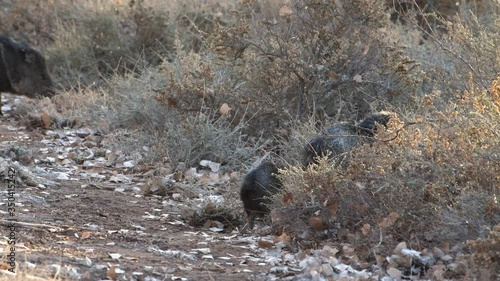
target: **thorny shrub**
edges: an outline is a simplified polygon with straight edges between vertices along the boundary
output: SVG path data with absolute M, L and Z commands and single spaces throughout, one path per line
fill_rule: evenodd
M 257 153 L 259 146 L 253 143 L 251 144 L 247 143 L 245 136 L 242 132 L 243 128 L 248 124 L 240 123 L 234 126 L 231 119 L 226 116 L 222 116 L 217 113 L 213 115 L 201 112 L 196 115 L 188 117 L 179 124 L 173 125 L 162 135 L 158 135 L 157 150 L 164 148 L 171 163 L 175 164 L 181 162 L 185 163 L 188 167 L 195 166 L 202 160 L 210 160 L 221 163 L 225 166 L 225 171 L 233 170 L 243 165 L 247 165 L 253 160 L 253 156 Z
M 23 1 L 10 1 L 0 4 L 0 33 L 9 35 L 20 41 L 42 48 L 47 58 L 47 63 L 55 81 L 67 89 L 79 83 L 85 87 L 94 84 L 100 85 L 102 77 L 106 78 L 115 73 L 122 74 L 133 68 L 136 60 L 143 60 L 155 66 L 170 57 L 176 34 L 187 50 L 202 51 L 206 38 L 216 30 L 217 25 L 224 24 L 221 19 L 222 12 L 234 6 L 230 1 L 206 1 L 202 5 L 196 1 L 162 1 L 148 0 L 130 1 L 126 0 L 110 1 L 83 1 L 75 2 L 66 0 L 44 1 Z M 230 22 L 231 17 L 224 18 Z
M 169 82 L 168 78 L 169 68 L 155 68 L 136 65 L 140 70 L 141 76 L 131 72 L 125 75 L 116 75 L 106 81 L 109 88 L 95 90 L 89 89 L 83 89 L 80 93 L 85 99 L 94 101 L 77 110 L 75 117 L 87 123 L 96 124 L 104 133 L 111 133 L 104 142 L 117 149 L 125 151 L 134 151 L 142 154 L 141 160 L 152 162 L 167 160 L 175 167 L 179 162 L 183 162 L 187 167 L 197 166 L 200 160 L 210 160 L 225 164 L 225 169 L 234 169 L 242 165 L 249 165 L 258 150 L 262 149 L 258 137 L 250 140 L 243 134 L 243 130 L 247 124 L 246 117 L 235 120 L 230 112 L 219 112 L 217 108 L 209 108 L 201 105 L 185 111 L 181 111 L 178 107 L 168 105 L 159 89 L 166 86 Z
M 467 241 L 466 245 L 472 253 L 469 256 L 469 266 L 471 270 L 468 273 L 468 278 L 478 280 L 494 280 L 500 273 L 500 224 L 490 229 L 488 227 L 489 233 L 489 238 Z
M 120 29 L 121 24 L 120 15 L 112 11 L 85 11 L 86 15 L 79 21 L 68 22 L 60 20 L 57 23 L 57 28 L 53 35 L 54 42 L 48 49 L 48 62 L 53 74 L 65 80 L 61 82 L 67 86 L 74 86 L 76 81 L 87 85 L 100 81 L 101 75 L 108 76 L 116 71 L 121 62 L 126 66 L 126 62 L 131 65 L 127 59 L 133 55 L 128 42 L 132 41 L 130 37 Z
M 33 46 L 44 46 L 50 42 L 50 36 L 56 28 L 55 26 L 54 17 L 50 16 L 54 9 L 53 3 L 46 1 L 17 0 L 19 1 L 0 1 L 0 34 L 4 35 L 8 35 L 12 37 L 16 40 L 28 43 Z M 62 13 L 69 12 L 67 7 L 63 6 L 58 8 Z
M 187 113 L 195 113 L 206 108 L 217 108 L 226 102 L 233 103 L 229 92 L 232 86 L 231 78 L 231 74 L 225 66 L 217 64 L 216 58 L 211 54 L 201 54 L 190 51 L 183 50 L 183 46 L 180 40 L 176 38 L 174 50 L 175 56 L 171 61 L 164 61 L 160 68 L 168 80 L 167 85 L 156 89 L 158 101 L 167 108 L 175 108 Z
M 498 202 L 500 179 L 500 128 L 497 123 L 500 118 L 500 75 L 488 90 L 475 89 L 473 81 L 469 81 L 471 90 L 464 91 L 457 99 L 447 104 L 447 111 L 438 111 L 434 104 L 444 102 L 437 96 L 425 96 L 422 101 L 425 106 L 422 116 L 418 117 L 415 125 L 405 127 L 403 122 L 397 118 L 391 120 L 387 131 L 379 133 L 375 143 L 358 147 L 352 151 L 353 156 L 346 170 L 332 164 L 324 159 L 317 165 L 312 165 L 304 170 L 294 166 L 280 172 L 285 187 L 283 193 L 275 198 L 274 206 L 279 212 L 274 217 L 274 224 L 298 239 L 336 235 L 339 240 L 346 239 L 357 245 L 369 245 L 368 250 L 381 242 L 380 251 L 391 251 L 398 242 L 405 241 L 417 248 L 444 241 L 455 243 L 484 236 L 481 225 L 493 226 L 500 223 L 500 206 Z
M 388 40 L 386 29 L 391 23 L 381 1 L 328 1 L 314 0 L 294 1 L 280 7 L 276 18 L 269 17 L 269 12 L 264 10 L 260 1 L 247 0 L 243 2 L 238 12 L 242 14 L 238 24 L 222 28 L 220 33 L 212 41 L 213 47 L 239 77 L 241 82 L 232 90 L 240 96 L 243 106 L 260 110 L 256 131 L 285 125 L 290 116 L 295 120 L 305 120 L 311 115 L 316 115 L 320 121 L 331 116 L 339 116 L 343 119 L 357 120 L 364 117 L 373 110 L 387 107 L 386 101 L 395 102 L 408 101 L 417 82 L 409 75 L 415 63 L 403 54 L 403 48 Z M 282 122 L 273 122 L 269 120 L 282 120 Z
M 285 188 L 274 200 L 273 224 L 306 246 L 306 242 L 331 237 L 354 244 L 360 249 L 359 256 L 391 251 L 398 242 L 406 241 L 414 248 L 446 241 L 454 243 L 486 236 L 482 225 L 492 226 L 500 223 L 499 191 L 500 181 L 500 77 L 490 84 L 499 73 L 500 3 L 493 1 L 480 1 L 489 5 L 479 16 L 460 5 L 458 16 L 425 16 L 426 11 L 417 9 L 407 15 L 405 24 L 392 22 L 383 1 L 340 1 L 318 0 L 276 1 L 243 0 L 240 5 L 224 3 L 211 10 L 174 1 L 158 1 L 173 4 L 172 9 L 158 9 L 149 0 L 128 6 L 129 1 L 79 1 L 77 6 L 66 0 L 39 2 L 21 0 L 0 2 L 0 31 L 28 43 L 41 46 L 57 83 L 74 88 L 57 96 L 54 101 L 59 110 L 66 108 L 65 102 L 73 105 L 73 115 L 86 124 L 93 124 L 106 131 L 105 141 L 141 160 L 195 166 L 203 159 L 223 162 L 231 170 L 248 166 L 262 150 L 262 141 L 247 136 L 283 137 L 281 155 L 291 166 L 280 172 Z M 295 165 L 303 145 L 314 133 L 316 126 L 336 120 L 359 120 L 381 108 L 413 116 L 417 124 L 402 129 L 404 122 L 396 118 L 390 122 L 389 129 L 378 134 L 376 142 L 355 148 L 347 169 L 332 165 L 326 158 L 304 170 Z M 498 225 L 487 239 L 467 242 L 471 251 L 470 276 L 485 280 L 494 275 L 498 261 Z M 227 115 L 217 111 L 225 102 L 232 108 Z M 427 20 L 439 20 L 439 28 Z M 230 190 L 237 199 L 237 186 Z M 286 129 L 282 135 L 275 128 Z
M 404 53 L 419 64 L 418 69 L 422 80 L 421 87 L 418 92 L 421 96 L 433 90 L 442 92 L 447 99 L 453 98 L 456 92 L 461 92 L 469 86 L 466 78 L 470 72 L 474 75 L 474 82 L 477 86 L 486 88 L 499 72 L 500 66 L 500 58 L 497 47 L 500 43 L 500 3 L 496 1 L 477 1 L 477 3 L 466 3 L 475 1 L 461 1 L 459 5 L 449 9 L 441 3 L 450 1 L 440 1 L 434 9 L 442 13 L 429 14 L 424 10 L 432 6 L 425 6 L 415 7 L 411 13 L 401 15 L 407 24 L 396 23 L 391 29 L 391 36 L 398 44 L 407 46 Z M 434 23 L 429 17 L 434 17 Z M 445 12 L 447 16 L 440 14 Z M 422 34 L 426 39 L 422 40 Z M 452 1 L 454 5 L 456 1 Z

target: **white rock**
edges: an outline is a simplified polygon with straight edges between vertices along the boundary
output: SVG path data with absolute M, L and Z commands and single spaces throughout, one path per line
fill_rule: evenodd
M 393 279 L 397 280 L 401 280 L 401 271 L 395 268 L 391 268 L 387 270 L 387 274 Z
M 406 249 L 402 249 L 401 251 L 401 255 L 402 253 L 403 255 L 415 258 L 419 258 L 421 253 L 422 252 L 414 251 L 416 250 Z
M 135 166 L 136 164 L 132 159 L 131 161 L 127 161 L 123 163 L 123 167 L 127 168 L 131 168 Z
M 120 258 L 121 256 L 121 254 L 117 253 L 108 253 L 108 254 L 111 258 L 116 260 Z
M 271 273 L 282 273 L 287 274 L 288 272 L 288 267 L 286 266 L 279 266 L 277 267 L 272 267 L 270 270 Z
M 197 249 L 192 249 L 192 251 L 201 252 L 199 253 L 205 254 L 209 254 L 211 252 L 210 248 L 199 248 Z

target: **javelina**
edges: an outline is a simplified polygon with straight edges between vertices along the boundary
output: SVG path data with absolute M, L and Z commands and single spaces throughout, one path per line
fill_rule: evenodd
M 274 194 L 282 188 L 282 182 L 277 178 L 278 168 L 273 163 L 265 162 L 251 171 L 245 176 L 240 192 L 240 197 L 243 203 L 244 208 L 248 219 L 247 227 L 253 229 L 255 217 L 264 215 L 269 212 L 268 204 L 271 203 L 269 196 Z
M 322 157 L 327 155 L 331 158 L 337 157 L 352 150 L 353 148 L 362 144 L 372 142 L 377 129 L 377 123 L 386 127 L 391 117 L 391 113 L 387 112 L 382 112 L 369 116 L 357 125 L 355 125 L 344 123 L 337 124 L 324 130 L 317 136 L 310 140 L 304 148 L 304 166 L 307 166 L 313 163 L 317 163 L 316 157 Z
M 15 42 L 8 37 L 4 36 L 0 36 L 0 92 L 8 92 L 16 94 L 23 95 L 33 98 L 39 96 L 51 96 L 55 93 L 52 89 L 52 81 L 47 69 L 44 57 L 37 51 L 24 44 L 20 44 Z M 1 107 L 1 99 L 0 101 L 0 109 Z

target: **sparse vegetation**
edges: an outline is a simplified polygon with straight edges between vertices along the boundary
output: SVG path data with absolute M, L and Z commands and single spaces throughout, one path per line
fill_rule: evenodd
M 290 236 L 296 249 L 315 247 L 328 239 L 353 244 L 360 259 L 374 262 L 378 255 L 388 255 L 402 241 L 414 249 L 431 248 L 438 244 L 467 245 L 468 271 L 462 275 L 479 280 L 498 277 L 498 244 L 500 217 L 500 5 L 497 1 L 443 1 L 437 6 L 421 5 L 430 1 L 403 1 L 367 1 L 293 0 L 193 1 L 118 0 L 114 1 L 34 1 L 25 0 L 0 2 L 0 32 L 39 48 L 44 55 L 58 92 L 51 105 L 44 104 L 43 110 L 78 121 L 78 126 L 98 128 L 103 135 L 103 145 L 123 152 L 138 162 L 172 167 L 170 172 L 198 166 L 202 159 L 221 163 L 223 172 L 239 171 L 246 172 L 255 160 L 270 153 L 287 167 L 279 171 L 284 190 L 273 197 L 271 219 L 274 227 L 281 235 Z M 348 165 L 341 166 L 324 158 L 306 168 L 300 165 L 303 147 L 317 132 L 339 121 L 358 121 L 380 110 L 395 112 L 386 129 L 378 132 L 373 143 L 367 143 L 353 149 Z M 238 183 L 231 182 L 227 206 L 236 206 Z M 205 212 L 215 218 L 231 212 L 211 204 Z M 195 217 L 191 224 L 199 226 L 207 223 L 207 218 Z M 228 220 L 237 225 L 239 219 L 232 217 Z

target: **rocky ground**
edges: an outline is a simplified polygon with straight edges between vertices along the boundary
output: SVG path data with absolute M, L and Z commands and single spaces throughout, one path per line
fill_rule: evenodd
M 188 223 L 193 211 L 210 202 L 220 203 L 231 181 L 240 181 L 241 174 L 219 174 L 217 163 L 205 162 L 208 172 L 187 168 L 181 176 L 173 174 L 154 180 L 150 167 L 136 163 L 105 147 L 100 136 L 92 128 L 66 129 L 29 128 L 18 119 L 8 116 L 9 104 L 20 98 L 3 94 L 6 116 L 0 117 L 0 169 L 15 172 L 13 188 L 8 190 L 6 183 L 2 183 L 0 210 L 0 219 L 3 225 L 1 238 L 4 260 L 0 276 L 0 280 L 15 280 L 11 271 L 16 271 L 18 280 L 284 280 L 400 280 L 405 277 L 415 280 L 426 279 L 441 280 L 462 278 L 465 271 L 460 249 L 430 249 L 420 252 L 409 249 L 403 242 L 389 257 L 377 257 L 377 262 L 367 262 L 359 259 L 352 245 L 326 241 L 315 250 L 299 251 L 290 245 L 290 239 L 285 236 L 260 235 L 266 232 L 256 230 L 251 234 L 241 234 L 227 222 L 209 221 L 200 226 L 193 227 Z M 8 207 L 9 197 L 13 197 L 16 204 L 13 214 L 15 219 L 15 269 L 9 265 L 11 233 Z

